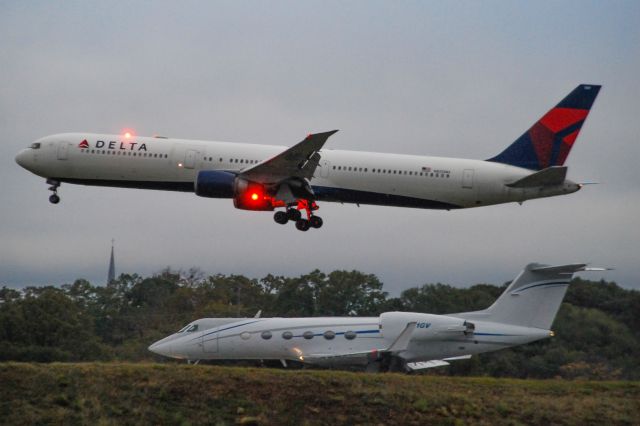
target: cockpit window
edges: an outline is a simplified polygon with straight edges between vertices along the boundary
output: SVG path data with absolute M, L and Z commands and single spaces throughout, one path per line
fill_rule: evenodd
M 32 143 L 30 146 L 31 149 L 40 149 L 41 145 L 41 143 L 35 142 L 37 143 Z
M 182 333 L 186 331 L 188 327 L 189 329 L 190 325 L 188 325 L 184 327 L 177 332 L 178 333 Z
M 187 328 L 186 332 L 194 332 L 198 330 L 198 324 L 194 324 L 192 325 L 188 328 Z

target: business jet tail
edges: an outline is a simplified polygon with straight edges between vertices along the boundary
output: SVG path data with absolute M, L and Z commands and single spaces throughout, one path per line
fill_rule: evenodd
M 583 264 L 572 264 L 552 266 L 533 263 L 526 266 L 523 270 L 491 306 L 485 310 L 451 315 L 471 320 L 473 319 L 548 330 L 551 326 L 559 309 L 574 273 L 581 271 L 604 271 L 606 268 L 591 268 Z

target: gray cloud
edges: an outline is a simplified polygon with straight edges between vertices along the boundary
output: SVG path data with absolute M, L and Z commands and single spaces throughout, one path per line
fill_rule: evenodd
M 462 285 L 506 281 L 527 262 L 589 261 L 618 268 L 604 276 L 629 287 L 640 287 L 637 259 L 640 209 L 637 101 L 640 97 L 640 31 L 635 23 L 640 7 L 635 4 L 540 3 L 486 4 L 296 3 L 199 3 L 107 4 L 14 2 L 0 5 L 0 125 L 4 131 L 0 148 L 0 173 L 3 201 L 0 205 L 0 283 L 16 285 L 70 282 L 81 275 L 99 283 L 105 280 L 110 238 L 116 238 L 118 270 L 148 274 L 168 265 L 179 267 L 199 266 L 208 272 L 241 273 L 258 277 L 270 272 L 291 275 L 320 269 L 353 268 L 380 275 L 391 292 L 426 282 L 442 281 Z M 603 182 L 571 196 L 457 212 L 446 212 L 323 204 L 321 210 L 326 223 L 321 232 L 303 233 L 273 224 L 269 214 L 234 211 L 231 201 L 200 199 L 193 195 L 62 185 L 62 204 L 51 207 L 43 180 L 19 168 L 12 159 L 17 151 L 42 135 L 66 131 L 116 132 L 131 126 L 140 134 L 292 145 L 311 131 L 342 129 L 329 141 L 329 148 L 477 158 L 487 158 L 500 151 L 580 82 L 605 85 L 568 162 L 573 180 Z

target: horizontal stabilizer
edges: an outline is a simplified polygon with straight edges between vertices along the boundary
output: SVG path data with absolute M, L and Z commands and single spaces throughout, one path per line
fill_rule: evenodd
M 535 264 L 530 266 L 529 270 L 536 272 L 541 272 L 553 274 L 572 274 L 580 271 L 584 271 L 587 265 L 582 263 L 578 263 L 576 264 L 571 264 L 554 266 L 542 265 L 536 266 Z
M 531 174 L 512 183 L 506 184 L 506 186 L 513 188 L 525 188 L 560 185 L 565 181 L 567 170 L 567 166 L 553 166 Z

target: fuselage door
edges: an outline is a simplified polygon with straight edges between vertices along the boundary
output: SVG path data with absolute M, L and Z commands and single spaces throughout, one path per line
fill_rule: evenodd
M 188 169 L 194 169 L 196 164 L 197 152 L 198 151 L 191 150 L 187 150 L 185 156 L 184 167 Z
M 57 159 L 60 160 L 67 160 L 68 158 L 68 148 L 69 144 L 66 142 L 59 142 L 57 148 Z
M 464 169 L 463 172 L 462 184 L 462 188 L 471 189 L 473 188 L 474 173 L 474 169 Z
M 321 163 L 316 170 L 319 170 L 319 176 L 322 178 L 327 178 L 329 174 L 330 168 L 331 170 L 331 165 L 329 161 L 322 161 Z
M 208 353 L 218 353 L 218 332 L 210 334 L 206 333 L 202 336 L 202 342 L 203 352 Z

